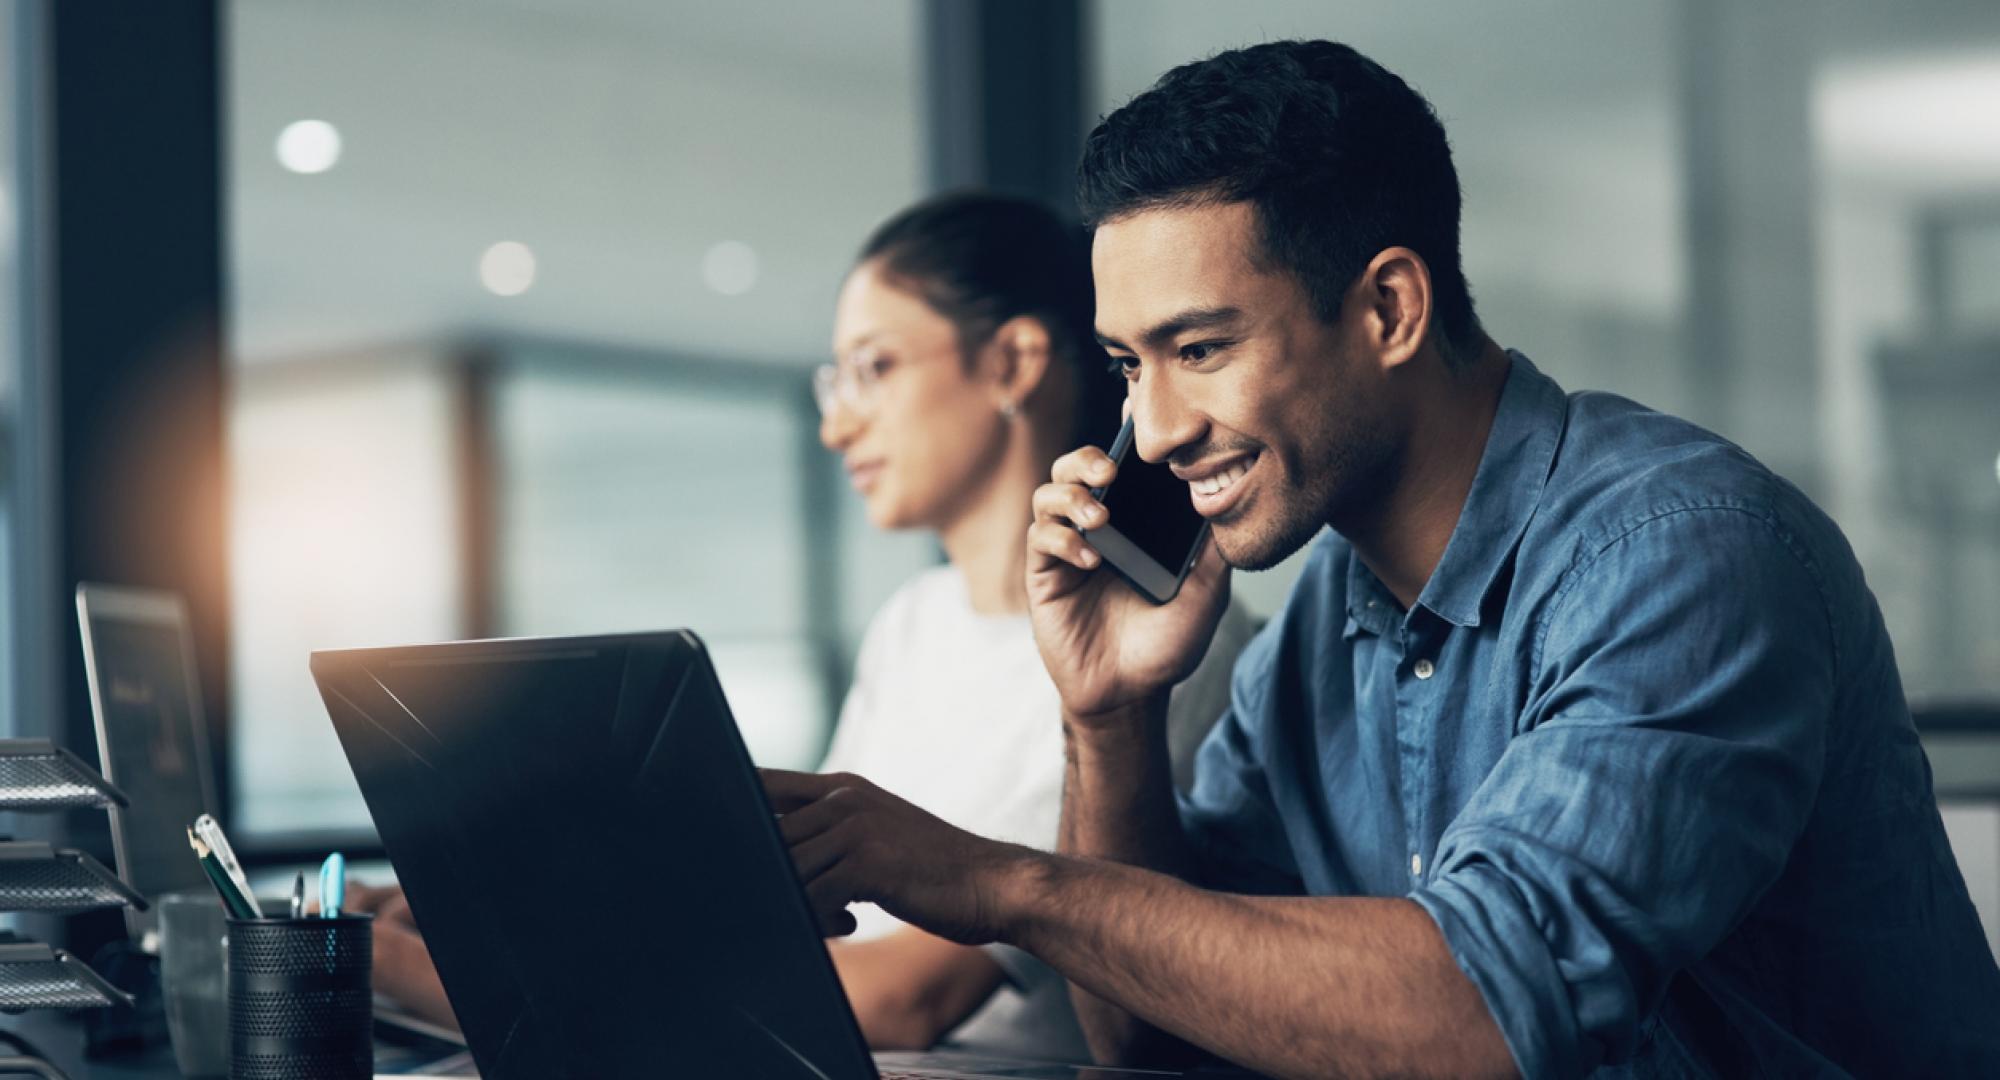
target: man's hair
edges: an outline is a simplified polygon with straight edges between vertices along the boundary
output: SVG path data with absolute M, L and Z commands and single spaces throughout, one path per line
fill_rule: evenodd
M 961 192 L 934 197 L 905 209 L 878 227 L 864 244 L 857 261 L 879 260 L 886 277 L 912 291 L 955 326 L 967 363 L 1008 319 L 1031 315 L 1045 326 L 1057 364 L 1067 363 L 1077 388 L 1070 445 L 1108 441 L 1119 426 L 1125 382 L 1108 374 L 1109 361 L 1094 334 L 1094 292 L 1087 244 L 1082 232 L 1039 203 L 1000 194 Z
M 1480 330 L 1459 256 L 1460 191 L 1446 136 L 1430 104 L 1397 76 L 1346 45 L 1324 41 L 1282 41 L 1233 50 L 1177 67 L 1099 124 L 1089 137 L 1078 169 L 1078 203 L 1092 227 L 1144 209 L 1247 201 L 1260 224 L 1260 265 L 1291 272 L 1309 296 L 1320 320 L 1338 322 L 1345 291 L 1378 252 L 1399 244 L 1415 251 L 1429 268 L 1434 294 L 1433 324 L 1443 331 L 1437 343 L 1449 364 L 1471 359 Z

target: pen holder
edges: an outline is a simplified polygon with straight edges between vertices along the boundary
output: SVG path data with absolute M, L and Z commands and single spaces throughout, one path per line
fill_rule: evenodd
M 372 958 L 371 915 L 344 915 L 333 918 L 229 919 L 227 957 L 231 1080 L 370 1080 L 373 1071 L 371 966 Z

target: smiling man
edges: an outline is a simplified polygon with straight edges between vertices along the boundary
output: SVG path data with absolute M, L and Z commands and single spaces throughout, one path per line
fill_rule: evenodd
M 1104 520 L 1088 489 L 1113 479 L 1113 463 L 1092 447 L 1065 456 L 1035 498 L 1028 583 L 1038 644 L 1061 695 L 1069 760 L 1060 853 L 1034 852 L 957 832 L 852 776 L 766 775 L 809 897 L 833 930 L 856 899 L 963 942 L 1007 940 L 1068 976 L 1095 1053 L 1139 1063 L 1207 1052 L 1276 1075 L 1828 1075 L 1991 1075 L 2000 1069 L 2000 979 L 1946 842 L 1881 617 L 1843 537 L 1799 492 L 1720 437 L 1607 394 L 1569 394 L 1482 330 L 1458 264 L 1459 191 L 1444 133 L 1428 105 L 1399 79 L 1344 45 L 1293 41 L 1230 52 L 1174 70 L 1092 133 L 1080 171 L 1081 204 L 1094 226 L 1099 336 L 1126 372 L 1140 455 L 1172 464 L 1215 539 L 1173 602 L 1153 607 L 1106 571 L 1075 529 Z M 1192 793 L 1174 796 L 1162 735 L 1166 691 L 1192 669 L 1226 601 L 1230 568 L 1266 568 L 1311 542 L 1315 547 L 1285 607 L 1237 663 L 1232 706 L 1201 749 Z

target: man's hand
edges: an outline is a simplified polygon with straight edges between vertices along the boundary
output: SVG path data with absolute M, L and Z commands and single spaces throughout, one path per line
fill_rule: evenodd
M 858 777 L 846 774 L 813 774 L 760 769 L 770 803 L 780 816 L 780 828 L 821 929 L 831 937 L 853 932 L 855 922 L 846 905 L 859 901 L 875 902 L 899 919 L 961 944 L 983 944 L 997 939 L 1004 924 L 1002 895 L 1039 855 L 1029 849 L 980 838 L 957 828 Z
M 1103 450 L 1086 446 L 1061 457 L 1054 464 L 1051 482 L 1038 488 L 1033 498 L 1034 519 L 1028 536 L 1027 583 L 1032 626 L 1042 657 L 1070 715 L 1083 719 L 1133 706 L 1185 679 L 1199 663 L 1228 602 L 1229 569 L 1210 539 L 1172 602 L 1156 606 L 1101 564 L 1101 556 L 1089 546 L 1076 527 L 1095 528 L 1108 521 L 1106 509 L 1090 496 L 1090 487 L 1110 484 L 1117 467 Z

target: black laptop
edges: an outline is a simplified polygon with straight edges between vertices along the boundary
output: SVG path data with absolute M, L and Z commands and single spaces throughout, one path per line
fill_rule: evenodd
M 731 1076 L 825 1080 L 887 1076 L 1062 1078 L 1175 1075 L 947 1055 L 870 1055 L 858 1030 L 703 645 L 690 631 L 598 637 L 488 641 L 313 653 L 311 668 L 483 1078 L 492 1079 L 628 1076 Z

